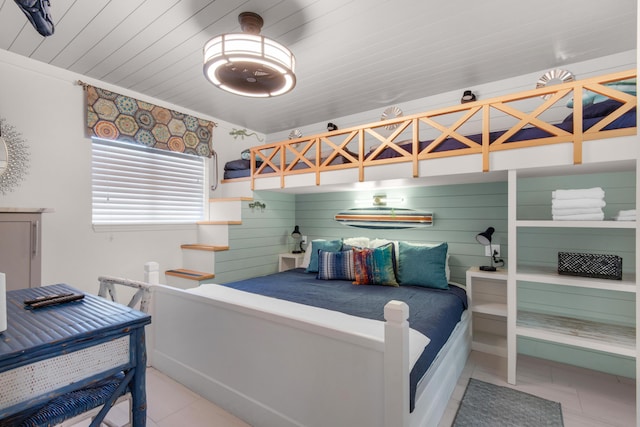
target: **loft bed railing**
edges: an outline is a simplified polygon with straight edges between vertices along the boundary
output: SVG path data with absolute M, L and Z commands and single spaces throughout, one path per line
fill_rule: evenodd
M 610 74 L 497 97 L 325 133 L 255 147 L 251 148 L 251 188 L 254 189 L 256 179 L 279 176 L 281 188 L 285 187 L 285 177 L 300 174 L 315 173 L 315 185 L 320 185 L 322 172 L 358 168 L 358 181 L 364 181 L 366 167 L 399 163 L 412 163 L 412 177 L 419 177 L 419 162 L 424 160 L 473 154 L 482 154 L 482 172 L 490 171 L 490 153 L 500 151 L 562 143 L 573 143 L 573 164 L 582 163 L 582 145 L 584 141 L 632 135 L 636 135 L 636 127 L 606 130 L 604 128 L 637 106 L 636 96 L 606 85 L 636 78 L 636 69 Z M 583 129 L 583 97 L 585 93 L 589 95 L 599 95 L 619 101 L 621 105 L 587 129 Z M 554 125 L 570 112 L 564 105 L 568 99 L 573 99 L 573 126 L 566 130 Z M 536 128 L 545 132 L 546 136 L 512 141 L 513 137 L 526 128 Z M 438 148 L 453 141 L 459 146 L 455 149 L 438 151 Z M 507 129 L 498 136 L 490 130 Z M 427 146 L 419 144 L 421 140 L 432 140 Z M 475 134 L 475 140 L 466 135 Z

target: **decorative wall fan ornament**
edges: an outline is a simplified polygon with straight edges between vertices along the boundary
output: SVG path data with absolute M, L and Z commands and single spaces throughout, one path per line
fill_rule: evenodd
M 381 116 L 381 121 L 397 118 L 403 116 L 403 112 L 399 107 L 395 106 L 391 106 L 384 110 Z M 384 128 L 388 130 L 392 130 L 396 129 L 399 125 L 399 123 L 395 123 L 384 126 Z
M 538 80 L 536 85 L 536 89 L 545 87 L 564 83 L 571 82 L 575 80 L 575 76 L 569 71 L 560 69 L 553 69 L 544 73 Z M 540 96 L 545 100 L 550 98 L 554 94 L 547 94 Z
M 298 129 L 295 129 L 291 131 L 288 137 L 290 140 L 299 138 L 303 136 L 302 132 Z

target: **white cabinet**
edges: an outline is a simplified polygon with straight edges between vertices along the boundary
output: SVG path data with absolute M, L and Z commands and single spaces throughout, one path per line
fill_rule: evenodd
M 623 280 L 610 280 L 560 275 L 552 265 L 536 265 L 536 260 L 529 260 L 518 252 L 521 248 L 518 240 L 521 233 L 543 236 L 574 231 L 578 237 L 596 234 L 598 230 L 606 237 L 599 239 L 596 249 L 608 251 L 607 233 L 630 234 L 635 239 L 637 222 L 600 221 L 521 220 L 518 211 L 518 171 L 509 171 L 509 221 L 509 270 L 507 274 L 507 329 L 508 383 L 516 384 L 517 338 L 522 337 L 584 349 L 593 350 L 636 359 L 636 373 L 638 370 L 636 340 L 637 313 L 631 324 L 621 324 L 608 320 L 606 312 L 601 319 L 586 319 L 577 309 L 566 313 L 558 312 L 558 307 L 540 306 L 524 307 L 518 296 L 524 283 L 536 290 L 539 285 L 541 293 L 547 288 L 575 294 L 577 298 L 589 292 L 604 292 L 608 295 L 623 293 L 637 308 L 636 274 L 623 274 Z M 635 254 L 631 253 L 626 257 L 630 264 L 637 263 L 638 243 L 636 238 Z M 544 237 L 539 237 L 536 242 L 544 247 Z M 566 244 L 578 245 L 581 238 L 575 238 L 576 242 L 567 242 Z M 616 313 L 609 313 L 613 318 Z
M 278 271 L 280 272 L 296 268 L 300 268 L 302 265 L 304 257 L 304 253 L 283 253 L 279 255 L 279 266 Z
M 507 274 L 506 270 L 500 269 L 494 272 L 481 271 L 478 267 L 473 267 L 466 271 L 467 294 L 470 301 L 469 305 L 472 316 L 472 349 L 474 350 L 506 357 L 507 353 Z

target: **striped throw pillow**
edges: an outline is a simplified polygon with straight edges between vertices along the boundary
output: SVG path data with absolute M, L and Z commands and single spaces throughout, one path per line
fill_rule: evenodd
M 317 278 L 324 280 L 354 280 L 354 264 L 353 251 L 351 250 L 335 252 L 337 251 L 330 251 L 318 250 L 318 271 Z

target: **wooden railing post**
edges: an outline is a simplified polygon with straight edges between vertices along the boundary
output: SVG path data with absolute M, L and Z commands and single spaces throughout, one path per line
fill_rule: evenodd
M 574 164 L 582 164 L 582 153 L 583 131 L 583 92 L 581 87 L 579 88 L 574 88 L 573 93 L 573 100 L 574 104 L 573 113 L 573 122 L 574 126 L 573 131 L 573 160 Z
M 482 106 L 482 172 L 489 172 L 489 150 L 491 142 L 489 139 L 490 135 L 489 121 L 491 120 L 490 110 L 490 106 L 488 104 Z

